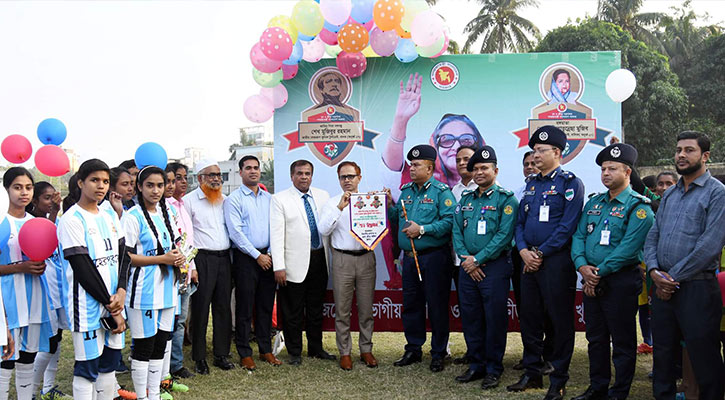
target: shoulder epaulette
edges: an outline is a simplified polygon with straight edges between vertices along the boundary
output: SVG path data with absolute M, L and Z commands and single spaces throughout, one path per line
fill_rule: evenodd
M 404 189 L 405 189 L 412 186 L 413 184 L 413 182 L 409 182 L 401 186 L 401 190 Z
M 466 196 L 475 192 L 475 190 L 474 190 L 467 189 L 462 192 L 461 197 Z
M 498 190 L 499 192 L 504 194 L 508 197 L 513 196 L 514 194 L 513 192 L 509 190 L 502 187 L 499 187 Z
M 561 170 L 561 176 L 568 180 L 572 180 L 573 179 L 577 177 L 572 173 L 572 172 L 564 170 Z
M 450 189 L 448 185 L 444 183 L 440 182 L 435 182 L 435 186 L 439 189 L 443 191 L 448 190 Z
M 591 199 L 594 197 L 599 195 L 603 193 L 599 192 L 593 192 L 588 195 L 588 198 Z
M 651 203 L 651 199 L 636 192 L 632 191 L 631 194 L 634 197 L 646 204 L 650 204 Z
M 529 174 L 526 178 L 525 180 L 527 183 L 534 179 L 535 178 L 537 174 Z

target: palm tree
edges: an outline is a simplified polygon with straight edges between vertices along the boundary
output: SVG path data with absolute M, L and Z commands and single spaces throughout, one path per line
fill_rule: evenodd
M 506 51 L 519 52 L 525 52 L 533 49 L 537 40 L 541 37 L 539 30 L 533 23 L 517 14 L 520 9 L 530 6 L 538 6 L 538 1 L 534 0 L 476 0 L 483 5 L 477 16 L 466 25 L 464 32 L 469 34 L 462 50 L 463 53 L 469 53 L 471 46 L 482 36 L 481 53 L 502 53 Z
M 654 32 L 647 28 L 653 27 L 666 16 L 665 14 L 656 12 L 638 13 L 644 0 L 598 0 L 597 19 L 613 23 L 631 34 L 634 39 L 642 41 L 649 45 L 653 46 L 661 52 L 665 52 L 661 42 L 657 37 Z

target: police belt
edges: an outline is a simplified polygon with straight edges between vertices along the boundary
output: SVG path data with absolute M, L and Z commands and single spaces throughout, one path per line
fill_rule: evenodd
M 370 250 L 364 250 L 366 249 L 360 250 L 346 250 L 334 248 L 332 248 L 336 251 L 347 255 L 356 256 L 362 256 L 367 254 L 370 253 Z
M 441 250 L 447 249 L 449 247 L 447 246 L 438 246 L 440 247 L 426 248 L 428 249 L 418 250 L 416 252 L 417 256 L 420 256 L 432 253 Z M 413 258 L 414 256 L 412 251 L 406 251 L 405 250 L 404 255 L 408 257 Z

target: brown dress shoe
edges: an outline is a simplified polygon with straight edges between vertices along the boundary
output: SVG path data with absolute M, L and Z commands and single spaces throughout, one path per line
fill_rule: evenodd
M 371 352 L 367 352 L 369 353 L 361 353 L 360 358 L 366 365 L 369 368 L 375 368 L 379 365 L 376 359 Z
M 284 363 L 273 355 L 275 354 L 269 353 L 265 353 L 260 355 L 260 360 L 262 360 L 274 366 L 278 366 L 283 364 Z
M 340 359 L 340 367 L 344 370 L 348 371 L 352 370 L 353 367 L 351 357 L 348 355 L 342 355 Z
M 256 370 L 256 366 L 252 358 L 253 357 L 243 357 L 242 359 L 241 357 L 240 365 L 245 369 L 249 371 L 253 371 Z

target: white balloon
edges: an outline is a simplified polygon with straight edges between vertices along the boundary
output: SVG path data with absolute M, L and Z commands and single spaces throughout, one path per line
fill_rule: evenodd
M 620 103 L 626 100 L 634 93 L 636 86 L 636 77 L 632 72 L 626 69 L 617 69 L 619 70 L 612 71 L 607 78 L 605 84 L 606 94 L 615 102 Z

